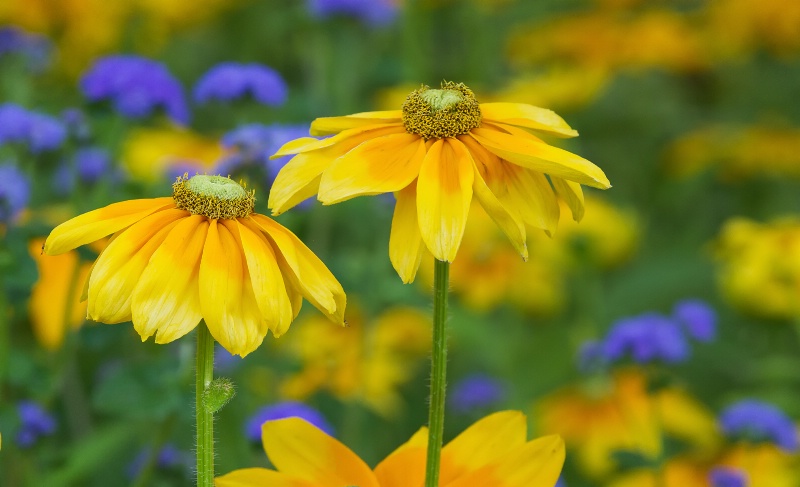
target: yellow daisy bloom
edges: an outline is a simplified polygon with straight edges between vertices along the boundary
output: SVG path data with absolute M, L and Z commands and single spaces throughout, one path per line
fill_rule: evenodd
M 276 216 L 316 193 L 323 204 L 333 204 L 358 196 L 394 192 L 397 199 L 392 224 L 389 249 L 392 264 L 404 282 L 413 282 L 425 247 L 440 261 L 452 262 L 460 245 L 473 196 L 510 239 L 523 258 L 527 258 L 525 223 L 553 234 L 559 219 L 558 197 L 566 201 L 575 220 L 583 216 L 582 184 L 605 189 L 611 187 L 603 171 L 589 161 L 569 152 L 549 145 L 530 132 L 534 132 L 561 137 L 574 137 L 578 134 L 552 111 L 524 104 L 502 103 L 478 103 L 472 91 L 463 84 L 444 82 L 441 89 L 420 88 L 409 94 L 401 110 L 357 113 L 349 116 L 318 118 L 311 125 L 311 135 L 334 135 L 325 139 L 303 138 L 288 142 L 273 157 L 295 155 L 276 177 L 269 198 L 269 206 Z
M 303 297 L 334 321 L 342 324 L 346 299 L 342 287 L 321 261 L 291 232 L 268 217 L 253 212 L 254 194 L 227 177 L 197 175 L 189 179 L 185 176 L 173 183 L 173 197 L 124 201 L 80 215 L 56 227 L 45 242 L 44 254 L 57 255 L 112 234 L 111 241 L 94 264 L 87 285 L 87 318 L 110 324 L 131 321 L 144 341 L 155 333 L 155 343 L 168 343 L 188 333 L 203 320 L 214 338 L 231 353 L 244 356 L 259 346 L 270 329 L 277 336 L 284 333 L 299 312 Z
M 253 468 L 237 470 L 216 479 L 215 487 L 259 487 L 267 485 L 289 487 L 419 487 L 424 483 L 427 429 L 423 428 L 376 466 L 374 470 L 343 444 L 300 418 L 288 418 L 264 423 L 262 427 L 262 439 L 265 451 L 275 469 Z M 481 486 L 504 487 L 551 487 L 555 485 L 563 464 L 565 453 L 563 441 L 556 435 L 526 441 L 526 417 L 519 411 L 505 411 L 492 414 L 476 422 L 443 448 L 439 486 L 446 487 L 466 487 Z

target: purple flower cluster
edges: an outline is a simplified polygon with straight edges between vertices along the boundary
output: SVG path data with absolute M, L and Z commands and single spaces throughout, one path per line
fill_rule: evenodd
M 716 311 L 705 302 L 697 299 L 689 299 L 678 302 L 673 309 L 673 318 L 683 327 L 685 332 L 692 338 L 700 342 L 708 342 L 712 341 L 716 338 L 717 316 Z
M 17 404 L 17 410 L 20 421 L 20 427 L 17 432 L 16 439 L 17 444 L 21 447 L 26 448 L 35 444 L 38 439 L 44 436 L 49 436 L 55 432 L 57 424 L 55 418 L 42 408 L 38 403 L 31 401 L 23 401 Z
M 742 471 L 737 469 L 726 467 L 718 467 L 711 470 L 709 474 L 709 482 L 712 487 L 746 487 L 748 482 L 746 474 Z
M 202 76 L 195 86 L 194 91 L 194 97 L 197 102 L 204 103 L 213 100 L 228 102 L 243 100 L 249 97 L 261 104 L 272 106 L 282 105 L 287 100 L 288 87 L 280 74 L 265 65 L 255 64 L 222 63 L 214 67 Z
M 32 153 L 37 154 L 54 150 L 60 148 L 66 140 L 67 131 L 64 125 L 56 118 L 37 112 L 27 110 L 15 104 L 7 103 L 0 105 L 0 145 L 15 143 L 25 145 Z
M 94 184 L 112 169 L 112 163 L 110 154 L 103 148 L 90 146 L 77 149 L 73 156 L 73 161 L 72 166 L 67 162 L 61 164 L 55 172 L 53 182 L 55 190 L 60 194 L 69 194 L 75 187 L 76 179 L 87 184 Z
M 399 8 L 397 1 L 393 0 L 308 0 L 307 4 L 309 12 L 316 18 L 324 19 L 336 15 L 341 15 L 354 17 L 359 19 L 365 23 L 372 26 L 382 26 L 391 23 L 397 16 Z
M 721 428 L 725 435 L 732 438 L 742 438 L 757 442 L 764 441 L 771 442 L 787 452 L 797 451 L 799 446 L 797 430 L 792 420 L 783 411 L 771 404 L 761 401 L 748 399 L 738 402 L 730 406 L 721 413 L 719 420 Z
M 489 408 L 496 405 L 504 400 L 506 395 L 506 388 L 500 381 L 488 375 L 482 374 L 473 374 L 462 379 L 453 386 L 449 395 L 448 400 L 453 410 L 462 413 Z
M 270 161 L 270 156 L 278 150 L 282 145 L 291 140 L 302 137 L 308 137 L 309 125 L 284 125 L 276 124 L 268 126 L 257 124 L 250 124 L 241 126 L 223 136 L 222 143 L 228 154 L 220 160 L 213 172 L 220 174 L 233 174 L 245 166 L 252 165 L 259 165 L 264 167 L 269 178 L 273 181 L 282 167 L 287 163 L 291 156 L 280 157 Z
M 30 70 L 35 71 L 39 71 L 45 68 L 49 61 L 52 48 L 51 43 L 43 36 L 26 32 L 16 27 L 10 26 L 0 28 L 0 58 L 16 55 L 22 57 Z
M 167 69 L 163 64 L 146 58 L 130 55 L 117 55 L 102 58 L 94 63 L 87 73 L 81 78 L 80 87 L 84 96 L 91 102 L 109 101 L 117 112 L 128 118 L 137 119 L 146 118 L 154 115 L 161 109 L 173 120 L 182 124 L 187 124 L 190 117 L 181 84 Z
M 312 407 L 301 402 L 293 401 L 283 401 L 263 407 L 250 416 L 245 426 L 245 436 L 254 442 L 261 442 L 261 428 L 264 422 L 292 417 L 298 417 L 310 423 L 330 435 L 333 435 L 333 429 L 321 413 Z
M 7 223 L 14 219 L 27 205 L 30 198 L 30 183 L 25 175 L 15 166 L 9 163 L 0 163 L 0 223 Z

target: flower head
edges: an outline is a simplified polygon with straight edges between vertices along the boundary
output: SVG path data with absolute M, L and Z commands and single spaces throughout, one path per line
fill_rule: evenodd
M 16 441 L 19 446 L 24 448 L 32 446 L 41 436 L 48 436 L 54 433 L 57 426 L 56 419 L 36 402 L 30 401 L 23 401 L 17 404 L 17 410 L 21 424 L 16 437 Z
M 603 351 L 604 357 L 609 363 L 629 358 L 638 363 L 647 363 L 658 360 L 668 363 L 675 363 L 685 361 L 689 354 L 689 348 L 682 331 L 675 322 L 664 316 L 656 313 L 649 313 L 621 320 L 614 325 L 603 342 Z
M 4 224 L 10 222 L 27 206 L 30 196 L 30 183 L 28 179 L 15 165 L 8 163 L 0 163 L 0 224 Z
M 136 119 L 145 118 L 155 115 L 158 110 L 162 110 L 174 121 L 185 125 L 189 120 L 189 112 L 185 102 L 183 90 L 178 80 L 172 76 L 163 64 L 146 58 L 129 55 L 117 55 L 102 58 L 96 62 L 82 78 L 80 86 L 84 96 L 91 102 L 109 101 L 117 112 L 127 117 Z
M 718 467 L 711 470 L 709 474 L 709 481 L 712 487 L 746 487 L 748 482 L 746 473 L 738 469 L 726 467 Z
M 21 57 L 31 71 L 39 71 L 47 66 L 49 61 L 52 47 L 49 41 L 44 37 L 40 35 L 26 32 L 18 28 L 11 26 L 0 27 L 0 58 L 11 55 L 16 55 Z
M 301 418 L 327 434 L 333 436 L 333 429 L 326 419 L 319 411 L 304 403 L 296 401 L 285 401 L 265 406 L 254 413 L 247 421 L 245 427 L 245 433 L 248 439 L 258 443 L 261 439 L 261 427 L 264 422 L 293 417 Z
M 743 400 L 730 406 L 722 412 L 719 418 L 720 425 L 724 433 L 729 437 L 742 438 L 757 442 L 765 441 L 773 443 L 785 451 L 790 452 L 797 451 L 799 446 L 797 430 L 792 420 L 782 411 L 773 405 L 765 402 L 754 400 Z
M 473 196 L 510 239 L 523 258 L 527 258 L 526 224 L 554 233 L 559 217 L 558 197 L 565 199 L 575 219 L 580 219 L 583 213 L 582 184 L 603 188 L 611 187 L 602 170 L 585 159 L 547 144 L 529 131 L 572 138 L 578 134 L 551 111 L 527 105 L 507 103 L 478 103 L 472 91 L 464 85 L 447 82 L 440 89 L 420 88 L 409 95 L 401 110 L 360 113 L 343 117 L 318 118 L 311 125 L 312 135 L 336 135 L 321 140 L 302 138 L 285 144 L 273 157 L 296 154 L 278 175 L 271 191 L 268 205 L 278 215 L 316 192 L 322 204 L 333 204 L 359 196 L 394 192 L 397 199 L 392 225 L 389 250 L 391 262 L 404 282 L 413 282 L 425 247 L 440 261 L 453 262 L 462 239 Z
M 688 335 L 696 340 L 703 342 L 708 342 L 713 340 L 716 336 L 717 314 L 715 310 L 704 301 L 697 299 L 689 299 L 678 302 L 673 309 L 673 318 L 678 321 Z
M 506 395 L 506 389 L 503 383 L 497 379 L 485 374 L 475 374 L 466 377 L 453 385 L 452 389 L 449 393 L 448 399 L 452 408 L 460 412 L 466 412 L 488 408 L 496 405 L 504 400 Z
M 27 110 L 17 105 L 7 103 L 0 106 L 0 145 L 8 143 L 15 143 L 24 145 L 34 154 L 50 151 L 60 148 L 66 139 L 67 133 L 66 127 L 57 119 L 45 114 Z
M 112 241 L 97 258 L 88 281 L 88 318 L 107 323 L 118 323 L 131 320 L 144 341 L 154 334 L 156 343 L 168 343 L 188 333 L 203 319 L 214 338 L 231 353 L 243 356 L 257 348 L 269 330 L 279 337 L 298 314 L 303 296 L 335 322 L 343 323 L 345 296 L 341 286 L 320 260 L 292 233 L 269 218 L 253 212 L 254 194 L 226 177 L 198 175 L 190 179 L 184 176 L 173 184 L 173 197 L 124 201 L 78 216 L 56 227 L 45 242 L 44 253 L 57 255 L 112 234 Z
M 307 0 L 308 9 L 313 16 L 320 18 L 325 18 L 336 15 L 342 15 L 355 17 L 360 19 L 366 23 L 373 26 L 379 26 L 388 24 L 394 20 L 398 12 L 398 6 L 396 0 Z
M 213 100 L 225 102 L 230 102 L 242 100 L 248 97 L 263 105 L 278 106 L 286 102 L 288 87 L 280 74 L 265 65 L 257 64 L 222 63 L 214 67 L 203 75 L 194 88 L 194 97 L 197 102 L 204 103 Z
M 269 126 L 260 124 L 247 124 L 239 127 L 225 134 L 222 139 L 222 144 L 227 153 L 219 162 L 214 170 L 221 174 L 232 174 L 243 167 L 251 165 L 263 166 L 271 182 L 275 180 L 279 171 L 288 161 L 291 157 L 282 157 L 270 160 L 270 156 L 284 144 L 299 137 L 303 137 L 308 131 L 308 125 L 288 125 L 274 124 Z
M 344 445 L 299 417 L 265 422 L 262 428 L 262 439 L 265 451 L 275 469 L 251 468 L 234 471 L 216 479 L 216 487 L 280 485 L 327 487 L 355 486 L 364 487 L 385 487 L 401 485 L 422 485 L 425 477 L 425 460 L 427 444 L 427 429 L 423 428 L 381 462 L 373 470 Z M 527 441 L 526 417 L 518 411 L 504 411 L 487 416 L 472 425 L 443 448 L 440 477 L 440 486 L 467 486 L 522 487 L 526 486 L 553 487 L 557 481 L 564 459 L 564 446 L 560 437 L 554 435 Z

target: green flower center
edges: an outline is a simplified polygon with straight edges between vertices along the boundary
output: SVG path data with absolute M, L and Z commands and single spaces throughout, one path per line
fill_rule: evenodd
M 173 186 L 173 199 L 178 208 L 213 219 L 231 219 L 247 217 L 253 211 L 255 199 L 254 191 L 248 191 L 240 184 L 227 177 L 220 176 L 198 175 L 188 178 L 188 174 L 184 174 L 182 177 L 178 177 Z
M 481 114 L 479 105 L 472 91 L 464 83 L 443 82 L 440 89 L 431 89 L 427 86 L 423 86 L 409 94 L 402 107 L 402 121 L 407 132 L 420 135 L 425 139 L 453 137 L 467 133 L 481 124 Z

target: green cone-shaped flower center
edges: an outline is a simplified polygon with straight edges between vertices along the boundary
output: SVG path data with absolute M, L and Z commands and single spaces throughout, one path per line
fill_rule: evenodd
M 434 89 L 424 86 L 408 95 L 402 107 L 402 118 L 404 126 L 407 132 L 420 135 L 425 139 L 452 137 L 464 134 L 479 126 L 481 122 L 481 114 L 479 105 L 472 91 L 464 83 L 443 82 L 441 89 Z
M 240 184 L 227 177 L 208 175 L 196 175 L 189 179 L 187 173 L 183 177 L 179 177 L 173 185 L 173 197 L 177 208 L 186 210 L 193 214 L 203 215 L 211 219 L 231 219 L 247 217 L 253 211 L 255 199 L 254 191 L 248 191 Z

